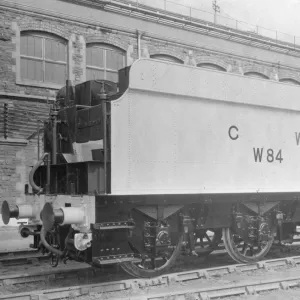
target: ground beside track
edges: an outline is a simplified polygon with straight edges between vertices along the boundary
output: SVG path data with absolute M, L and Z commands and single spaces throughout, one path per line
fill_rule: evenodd
M 0 247 L 0 252 L 6 252 L 19 250 L 30 249 L 30 244 L 33 243 L 33 238 L 34 237 L 30 236 L 27 238 L 22 238 L 19 233 L 18 228 L 19 227 L 11 226 L 1 227 L 0 225 L 0 242 L 1 240 Z
M 96 278 L 92 272 L 83 272 L 79 276 L 64 278 L 58 281 L 49 280 L 22 284 L 4 285 L 0 286 L 0 295 L 6 295 L 29 291 L 43 290 L 78 285 L 121 280 L 133 278 L 122 271 L 122 269 L 116 266 L 111 268 L 97 269 Z M 300 276 L 300 266 L 292 268 L 288 266 L 284 266 L 273 270 L 261 270 L 251 271 L 242 274 L 238 274 L 216 275 L 209 279 L 199 279 L 192 284 L 188 283 L 189 286 L 197 285 L 202 287 L 221 286 L 232 283 L 236 283 L 251 279 L 261 280 L 283 276 Z M 175 266 L 168 272 L 179 272 L 188 270 L 208 268 L 236 264 L 226 252 L 221 250 L 214 253 L 204 258 L 196 258 L 188 256 L 183 256 L 178 259 Z M 0 251 L 11 251 L 15 249 L 28 249 L 29 245 L 32 241 L 32 237 L 26 239 L 20 238 L 16 227 L 5 227 L 5 231 L 0 229 L 0 237 L 3 241 L 0 245 Z M 300 287 L 289 291 L 285 291 L 265 292 L 264 294 L 247 296 L 231 297 L 225 298 L 235 300 L 248 299 L 252 300 L 256 299 L 267 300 L 287 299 L 289 300 L 300 299 Z M 0 268 L 0 276 L 25 272 L 29 273 L 39 271 L 45 271 L 54 269 L 49 264 L 43 263 L 34 263 L 30 265 L 6 267 Z M 274 247 L 267 256 L 266 259 L 270 259 L 300 255 L 300 246 L 296 245 L 285 247 Z M 93 294 L 89 296 L 80 297 L 75 299 L 102 299 L 129 299 L 128 296 L 137 294 L 135 292 L 123 293 L 113 293 L 109 295 Z M 165 290 L 185 287 L 188 284 L 179 284 L 177 283 L 168 287 L 145 287 L 140 291 L 141 295 L 153 294 Z M 83 265 L 73 262 L 68 262 L 67 268 L 61 263 L 57 269 L 57 271 L 78 266 L 82 269 Z M 168 300 L 178 300 L 175 298 L 165 299 Z M 195 300 L 198 298 L 192 298 L 189 300 Z
M 98 299 L 105 300 L 103 299 L 117 300 L 142 299 L 146 296 L 153 298 L 153 299 L 158 298 L 160 294 L 167 293 L 179 293 L 186 292 L 188 296 L 184 298 L 179 296 L 175 296 L 165 297 L 164 300 L 181 300 L 185 299 L 192 300 L 198 300 L 201 298 L 195 297 L 191 292 L 190 296 L 188 291 L 201 287 L 202 289 L 209 288 L 214 288 L 218 289 L 230 285 L 235 285 L 256 283 L 262 281 L 276 279 L 280 277 L 285 278 L 294 277 L 298 276 L 300 281 L 300 267 L 295 268 L 279 268 L 276 270 L 265 270 L 254 272 L 250 272 L 246 274 L 232 274 L 220 277 L 216 276 L 209 279 L 201 279 L 193 282 L 183 283 L 174 282 L 167 286 L 144 287 L 137 290 L 131 290 L 106 294 L 98 293 L 76 297 L 76 300 L 93 300 Z M 223 299 L 242 300 L 285 300 L 285 299 L 289 300 L 300 299 L 300 284 L 297 288 L 285 291 L 281 290 L 272 292 L 264 292 L 260 294 L 243 296 L 229 297 Z M 70 297 L 61 299 L 70 299 L 73 297 L 70 293 Z M 217 300 L 222 298 L 213 298 Z
M 226 299 L 229 300 L 299 300 L 300 298 L 300 288 L 296 288 L 290 290 L 284 291 L 282 290 L 262 293 L 258 295 L 241 296 L 235 297 L 230 297 Z
M 73 276 L 59 280 L 43 280 L 36 282 L 4 285 L 0 286 L 0 295 L 5 295 L 23 292 L 27 292 L 39 290 L 44 290 L 77 285 L 116 281 L 128 279 L 132 279 L 132 277 L 123 272 L 121 268 L 115 266 L 101 269 L 96 269 L 96 275 L 92 272 L 83 272 L 77 276 Z M 182 288 L 186 286 L 201 285 L 201 287 L 222 286 L 232 283 L 238 283 L 244 280 L 261 280 L 274 278 L 282 276 L 290 277 L 293 276 L 300 276 L 300 266 L 294 267 L 286 265 L 275 269 L 265 270 L 248 271 L 245 273 L 219 274 L 217 273 L 209 279 L 198 279 L 193 282 L 177 284 L 168 287 L 169 289 Z M 218 251 L 204 258 L 197 258 L 189 256 L 181 256 L 174 267 L 168 273 L 180 272 L 184 271 L 222 266 L 231 265 L 236 264 L 225 251 Z M 41 263 L 43 264 L 6 267 L 0 269 L 0 276 L 25 272 L 30 273 L 40 271 L 54 270 L 49 264 Z M 266 259 L 272 259 L 276 258 L 296 256 L 300 254 L 299 246 L 291 246 L 287 247 L 273 247 Z M 80 269 L 89 265 L 72 262 L 68 262 L 67 266 L 60 264 L 58 268 L 54 269 L 58 271 L 68 268 L 80 267 Z M 159 287 L 142 287 L 141 291 L 145 294 L 149 293 L 162 292 L 167 287 Z M 108 299 L 106 295 L 100 298 L 99 294 L 77 298 L 80 299 Z M 114 293 L 109 296 L 121 299 L 128 295 L 124 291 L 121 293 Z M 232 299 L 248 299 L 236 297 Z

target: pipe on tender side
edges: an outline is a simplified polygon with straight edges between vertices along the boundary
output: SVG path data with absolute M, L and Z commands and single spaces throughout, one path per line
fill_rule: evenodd
M 65 254 L 63 252 L 59 250 L 54 248 L 48 244 L 45 237 L 45 233 L 46 233 L 43 225 L 40 231 L 40 235 L 41 241 L 45 248 L 49 251 L 59 256 L 60 257 L 61 257 Z
M 52 118 L 52 164 L 56 164 L 57 162 L 57 115 L 53 113 Z
M 29 174 L 29 182 L 33 189 L 39 193 L 43 191 L 43 188 L 36 185 L 33 178 L 35 173 L 39 166 L 41 166 L 44 161 L 44 159 L 50 154 L 48 153 L 44 153 L 40 160 L 37 163 L 31 170 Z

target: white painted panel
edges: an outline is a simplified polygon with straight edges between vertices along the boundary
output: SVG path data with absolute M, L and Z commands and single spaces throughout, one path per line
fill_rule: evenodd
M 220 82 L 216 80 L 214 86 L 210 81 L 210 87 L 201 89 L 194 85 L 198 97 L 192 97 L 151 91 L 148 86 L 146 91 L 134 89 L 129 89 L 122 98 L 112 104 L 112 194 L 205 193 L 268 192 L 283 191 L 300 191 L 300 112 L 263 106 L 266 102 L 270 107 L 274 99 L 277 106 L 292 104 L 294 109 L 298 109 L 298 105 L 296 92 L 300 88 L 268 82 L 246 77 L 247 81 L 252 80 L 257 89 L 253 93 L 251 84 L 242 86 L 241 77 L 216 72 L 223 83 L 230 77 L 232 81 L 232 89 L 226 88 L 226 100 L 240 103 L 222 101 L 224 97 L 218 90 Z M 173 86 L 173 91 L 183 91 L 185 85 L 189 88 L 188 79 L 183 81 L 182 87 L 177 87 L 177 73 L 173 73 L 173 77 L 168 84 Z M 159 72 L 162 83 L 155 82 L 163 89 L 172 91 L 164 79 L 163 72 Z M 263 151 L 261 162 L 253 155 L 258 149 Z M 209 100 L 201 97 L 208 94 L 217 96 L 215 100 Z M 230 132 L 234 139 L 238 133 L 237 140 L 229 138 L 229 130 L 232 125 L 237 127 Z M 201 70 L 201 75 L 213 72 L 208 70 Z M 296 133 L 299 133 L 299 147 L 297 144 Z M 182 74 L 189 68 L 181 67 Z M 273 152 L 268 161 L 268 152 Z M 241 103 L 252 101 L 252 105 Z M 170 71 L 166 69 L 165 73 L 166 77 Z M 206 80 L 208 75 L 199 80 Z M 198 71 L 193 69 L 194 76 Z M 135 84 L 131 80 L 131 87 Z M 284 103 L 280 103 L 281 96 Z M 284 93 L 280 94 L 281 88 Z M 255 99 L 250 98 L 255 95 Z
M 300 110 L 300 86 L 288 85 L 269 80 L 248 77 L 225 72 L 186 66 L 169 62 L 165 62 L 151 59 L 142 59 L 133 63 L 130 73 L 130 88 L 143 90 L 184 96 L 183 102 L 187 96 L 217 100 L 251 104 L 297 110 Z
M 130 91 L 130 122 L 126 117 L 126 110 L 118 109 L 118 120 L 113 127 L 112 172 L 112 192 L 129 194 L 150 193 L 206 193 L 273 191 L 296 191 L 300 189 L 300 148 L 297 144 L 295 132 L 300 132 L 300 115 L 297 113 L 274 109 L 224 103 L 190 98 L 183 101 L 181 97 L 165 97 L 161 95 Z M 263 148 L 262 162 L 255 162 L 254 151 Z M 267 162 L 267 149 L 273 149 L 273 162 Z M 239 130 L 232 129 L 231 134 L 234 139 L 238 135 L 237 140 L 232 140 L 229 135 L 230 126 L 236 126 Z M 125 107 L 129 97 L 125 97 L 118 108 Z M 276 157 L 281 149 L 281 157 Z M 114 119 L 116 110 L 112 110 Z M 120 116 L 123 110 L 124 118 Z M 118 122 L 119 128 L 115 131 Z
M 111 120 L 111 184 L 112 194 L 116 193 L 120 189 L 129 191 L 131 189 L 130 182 L 130 172 L 129 168 L 130 160 L 130 151 L 131 135 L 129 125 L 130 120 L 129 111 L 129 106 L 130 98 L 128 93 L 125 93 L 120 99 L 113 101 L 111 108 L 111 115 L 113 116 Z

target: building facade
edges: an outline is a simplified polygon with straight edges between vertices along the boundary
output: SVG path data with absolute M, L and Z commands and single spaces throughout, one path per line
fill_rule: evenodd
M 65 83 L 65 79 L 70 79 L 75 84 L 92 79 L 105 79 L 116 81 L 118 69 L 131 65 L 135 59 L 147 57 L 239 74 L 243 76 L 254 76 L 266 80 L 272 80 L 288 84 L 300 85 L 300 47 L 241 31 L 233 30 L 196 19 L 188 20 L 179 15 L 154 10 L 148 7 L 136 7 L 125 1 L 80 0 L 76 1 L 60 0 L 0 0 L 0 155 L 0 204 L 5 199 L 14 204 L 22 198 L 30 169 L 38 160 L 38 142 L 42 143 L 38 130 L 49 111 L 49 106 L 55 98 L 57 92 Z

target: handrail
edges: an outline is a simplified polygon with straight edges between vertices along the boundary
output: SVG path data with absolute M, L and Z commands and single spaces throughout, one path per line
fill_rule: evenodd
M 115 1 L 124 3 L 129 4 L 136 7 L 150 7 L 158 10 L 184 16 L 191 20 L 193 19 L 197 19 L 216 24 L 217 25 L 222 26 L 249 33 L 249 34 L 258 35 L 278 41 L 285 42 L 289 44 L 300 46 L 300 37 L 289 34 L 276 30 L 270 29 L 257 25 L 255 25 L 245 22 L 229 17 L 218 14 L 216 16 L 214 13 L 203 10 L 190 6 L 174 2 L 170 0 L 159 0 L 155 1 L 151 0 L 116 0 L 112 1 L 110 0 L 105 1 L 99 1 L 102 2 L 111 3 Z

